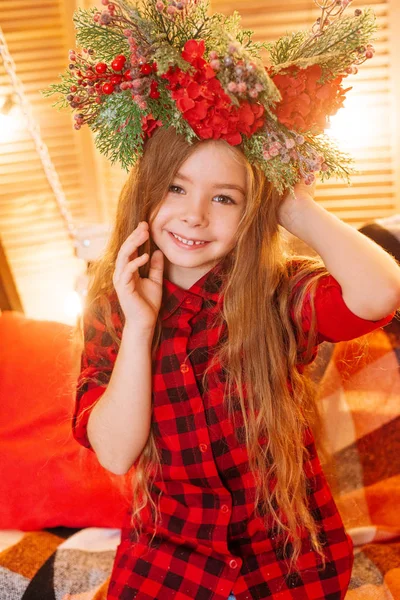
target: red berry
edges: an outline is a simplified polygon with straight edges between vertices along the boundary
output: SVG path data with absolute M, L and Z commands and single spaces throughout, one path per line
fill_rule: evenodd
M 107 69 L 107 65 L 104 63 L 98 63 L 95 65 L 95 69 L 98 74 L 103 74 L 105 73 Z
M 114 85 L 111 83 L 104 83 L 102 87 L 102 89 L 103 93 L 108 95 L 113 93 L 114 89 Z
M 129 69 L 123 74 L 123 78 L 128 81 L 128 80 L 132 80 L 133 78 L 131 72 L 131 70 Z
M 147 63 L 146 63 L 141 66 L 140 71 L 142 74 L 147 75 L 151 73 L 152 69 L 152 67 Z
M 119 75 L 115 75 L 111 77 L 110 82 L 115 85 L 117 85 L 122 81 L 122 77 Z
M 70 87 L 70 91 L 72 92 L 76 92 L 77 91 L 77 87 L 73 85 L 73 86 Z
M 154 99 L 158 99 L 160 97 L 160 93 L 157 91 L 152 91 L 154 90 L 150 91 L 149 96 L 150 98 Z
M 123 69 L 125 60 L 122 60 L 121 57 L 117 57 L 112 61 L 111 66 L 112 67 L 114 71 L 120 71 Z
M 158 69 L 157 63 L 155 62 L 153 62 L 152 67 L 152 68 L 155 73 Z

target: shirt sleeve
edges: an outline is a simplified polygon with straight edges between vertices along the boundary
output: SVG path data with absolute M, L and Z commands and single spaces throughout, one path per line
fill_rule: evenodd
M 85 315 L 83 324 L 84 336 L 84 346 L 81 357 L 81 368 L 76 387 L 75 407 L 72 422 L 73 437 L 83 446 L 94 451 L 89 441 L 87 433 L 87 425 L 91 411 L 99 398 L 104 393 L 110 379 L 118 351 L 117 344 L 113 341 L 104 324 L 92 315 Z
M 379 320 L 368 320 L 355 315 L 347 306 L 344 301 L 340 284 L 332 275 L 328 274 L 321 278 L 318 282 L 314 300 L 314 305 L 317 327 L 317 344 L 327 341 L 333 343 L 350 340 L 364 335 L 389 323 L 394 318 L 396 310 Z M 312 312 L 311 311 L 310 294 L 306 293 L 301 311 L 302 327 L 306 334 L 310 329 Z M 305 276 L 296 284 L 295 288 L 300 287 L 305 283 L 309 276 Z M 291 308 L 291 315 L 293 320 L 293 308 Z

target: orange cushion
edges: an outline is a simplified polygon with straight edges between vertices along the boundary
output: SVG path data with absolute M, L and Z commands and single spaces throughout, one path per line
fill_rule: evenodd
M 120 476 L 110 473 L 99 464 L 95 453 L 84 448 L 73 438 L 71 425 L 75 399 L 75 387 L 80 365 L 80 350 L 72 339 L 72 327 L 58 322 L 42 321 L 26 318 L 21 312 L 5 311 L 0 314 L 0 503 L 0 529 L 32 530 L 58 526 L 75 527 L 121 527 L 130 497 L 129 474 Z

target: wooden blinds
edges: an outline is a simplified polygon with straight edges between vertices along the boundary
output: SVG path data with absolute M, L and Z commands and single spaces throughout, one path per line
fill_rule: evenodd
M 32 140 L 15 97 L 16 106 L 7 122 L 3 120 L 0 129 L 0 228 L 2 241 L 27 317 L 72 321 L 64 305 L 74 287 L 75 279 L 84 266 L 74 255 L 73 248 Z M 22 82 L 44 140 L 57 170 L 74 219 L 78 222 L 88 214 L 90 205 L 85 193 L 85 174 L 82 164 L 81 141 L 73 128 L 71 115 L 66 111 L 57 111 L 51 107 L 56 97 L 45 99 L 39 91 L 55 80 L 68 64 L 68 47 L 66 19 L 63 0 L 42 0 L 36 3 L 29 0 L 1 0 L 0 5 L 0 22 L 19 77 Z M 11 82 L 0 60 L 0 100 L 13 92 Z

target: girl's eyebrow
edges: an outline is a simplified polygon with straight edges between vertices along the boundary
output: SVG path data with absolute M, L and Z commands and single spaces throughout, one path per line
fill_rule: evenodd
M 212 186 L 216 189 L 235 189 L 239 191 L 245 196 L 245 193 L 244 189 L 240 186 L 235 184 L 227 183 L 219 183 Z M 189 182 L 192 183 L 194 182 L 188 177 L 180 173 L 176 173 L 176 177 Z

